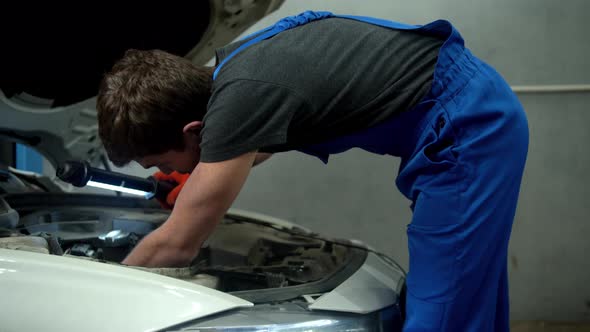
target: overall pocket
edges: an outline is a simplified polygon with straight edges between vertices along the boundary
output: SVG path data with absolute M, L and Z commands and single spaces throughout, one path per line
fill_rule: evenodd
M 452 301 L 459 290 L 457 285 L 459 264 L 458 259 L 461 241 L 459 237 L 461 224 L 461 213 L 459 209 L 459 198 L 455 195 L 447 195 L 443 193 L 430 194 L 421 193 L 416 202 L 412 222 L 407 227 L 409 258 L 408 292 L 412 293 L 416 298 L 437 303 Z
M 407 229 L 410 263 L 407 283 L 409 292 L 417 299 L 434 303 L 445 303 L 453 300 L 458 292 L 459 264 L 458 260 L 460 244 L 460 230 L 462 226 L 462 211 L 461 194 L 465 179 L 462 173 L 456 146 L 458 142 L 447 113 L 442 107 L 428 125 L 415 153 L 401 174 L 411 180 L 413 217 Z

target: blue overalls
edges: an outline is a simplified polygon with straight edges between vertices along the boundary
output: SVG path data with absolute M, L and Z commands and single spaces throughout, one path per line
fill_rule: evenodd
M 407 279 L 406 319 L 403 331 L 509 331 L 507 250 L 528 148 L 528 126 L 525 114 L 518 100 L 502 77 L 488 65 L 471 55 L 458 31 L 447 21 L 439 20 L 423 26 L 412 26 L 374 18 L 353 16 L 336 16 L 331 13 L 308 11 L 296 16 L 284 18 L 274 25 L 247 37 L 252 38 L 228 56 L 215 70 L 214 79 L 224 64 L 240 51 L 261 40 L 269 38 L 280 32 L 314 20 L 336 17 L 358 20 L 395 29 L 419 31 L 446 39 L 440 51 L 431 89 L 417 106 L 377 125 L 343 137 L 305 147 L 299 151 L 316 156 L 326 163 L 329 155 L 342 152 L 355 147 L 375 153 L 401 157 L 401 163 L 396 182 L 398 189 L 412 202 L 413 218 L 407 229 L 410 261 Z

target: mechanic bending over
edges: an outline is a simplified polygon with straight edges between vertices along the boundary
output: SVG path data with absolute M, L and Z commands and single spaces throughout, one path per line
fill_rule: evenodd
M 120 166 L 135 160 L 145 167 L 158 166 L 160 179 L 171 178 L 182 184 L 162 203 L 174 208 L 167 222 L 142 240 L 122 263 L 145 266 L 181 266 L 189 264 L 239 193 L 252 167 L 274 153 L 295 150 L 316 156 L 327 164 L 329 155 L 355 148 L 402 158 L 396 184 L 403 195 L 412 201 L 413 218 L 407 230 L 410 260 L 405 331 L 509 331 L 507 250 L 528 148 L 528 122 L 520 103 L 504 80 L 494 69 L 468 52 L 458 31 L 448 21 L 440 20 L 419 27 L 368 17 L 337 16 L 327 12 L 307 12 L 283 19 L 270 27 L 217 50 L 217 63 L 214 68 L 193 65 L 187 59 L 156 50 L 129 50 L 103 79 L 97 101 L 100 136 L 111 160 Z

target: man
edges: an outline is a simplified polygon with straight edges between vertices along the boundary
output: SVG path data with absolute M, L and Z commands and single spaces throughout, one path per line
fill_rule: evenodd
M 328 161 L 329 155 L 357 147 L 373 152 L 402 158 L 396 185 L 412 202 L 413 218 L 408 230 L 410 260 L 405 331 L 508 331 L 507 249 L 528 147 L 528 124 L 520 103 L 500 75 L 465 49 L 460 35 L 448 21 L 437 21 L 424 26 L 412 26 L 378 19 L 335 15 L 325 12 L 307 12 L 283 19 L 271 27 L 218 50 L 215 68 L 195 66 L 186 60 L 160 51 L 129 51 L 104 79 L 98 98 L 100 134 L 110 158 L 119 166 L 135 160 L 145 167 L 156 166 L 184 184 L 176 200 L 173 194 L 166 203 L 174 206 L 170 217 L 161 227 L 143 239 L 123 263 L 148 266 L 179 266 L 189 264 L 238 194 L 252 166 L 268 158 L 269 153 L 297 150 Z

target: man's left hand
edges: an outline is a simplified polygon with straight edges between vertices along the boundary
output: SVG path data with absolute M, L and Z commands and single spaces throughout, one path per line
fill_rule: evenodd
M 176 185 L 167 195 L 165 199 L 156 198 L 160 204 L 162 208 L 169 209 L 173 209 L 176 201 L 184 185 L 190 176 L 190 173 L 183 174 L 175 171 L 169 174 L 159 171 L 155 173 L 154 172 L 153 176 L 156 180 L 161 181 L 166 181 L 176 183 Z

